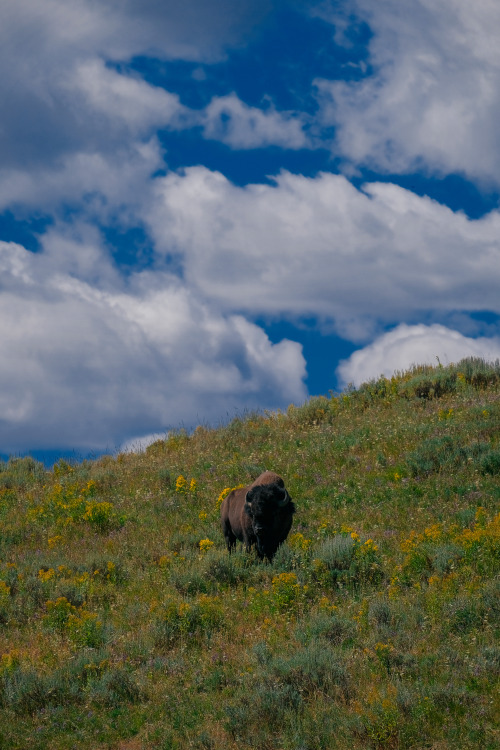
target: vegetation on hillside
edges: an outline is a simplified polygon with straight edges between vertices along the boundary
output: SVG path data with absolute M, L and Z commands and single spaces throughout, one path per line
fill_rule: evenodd
M 24 750 L 121 748 L 307 750 L 377 748 L 497 749 L 500 585 L 500 365 L 466 360 L 447 367 L 419 367 L 329 398 L 315 398 L 284 413 L 250 414 L 216 430 L 200 427 L 191 435 L 180 432 L 151 445 L 144 453 L 108 456 L 74 465 L 61 461 L 50 471 L 28 457 L 0 464 L 0 748 Z M 270 565 L 240 551 L 229 557 L 218 524 L 218 506 L 229 489 L 252 480 L 266 468 L 282 474 L 298 509 L 291 535 Z

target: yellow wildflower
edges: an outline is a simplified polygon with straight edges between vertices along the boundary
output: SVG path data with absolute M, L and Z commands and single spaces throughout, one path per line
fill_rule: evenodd
M 55 576 L 55 572 L 53 568 L 51 568 L 47 570 L 41 569 L 39 571 L 38 576 L 43 582 L 47 582 Z
M 0 676 L 8 674 L 14 671 L 19 664 L 19 652 L 16 650 L 12 650 L 12 651 L 2 654 L 0 661 Z
M 289 538 L 289 543 L 292 548 L 306 552 L 310 546 L 312 542 L 311 540 L 307 539 L 300 533 L 294 533 Z
M 425 537 L 434 541 L 438 540 L 442 534 L 442 527 L 438 524 L 433 524 L 433 525 L 425 529 L 424 533 Z
M 0 602 L 6 603 L 9 598 L 11 589 L 3 580 L 0 580 Z
M 63 537 L 59 535 L 50 538 L 48 538 L 48 547 L 51 549 L 57 546 L 63 542 Z
M 200 540 L 198 547 L 199 546 L 201 552 L 205 552 L 210 549 L 214 546 L 214 542 L 207 538 Z
M 185 493 L 187 490 L 187 482 L 186 478 L 182 475 L 179 475 L 176 481 L 176 492 L 181 493 Z

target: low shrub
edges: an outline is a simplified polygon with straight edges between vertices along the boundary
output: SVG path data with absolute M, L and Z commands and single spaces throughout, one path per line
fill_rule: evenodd
M 170 584 L 176 588 L 181 593 L 190 596 L 198 594 L 207 594 L 211 592 L 216 588 L 213 581 L 205 575 L 203 571 L 196 568 L 192 565 L 171 570 L 169 578 Z
M 224 625 L 224 614 L 221 603 L 217 598 L 208 596 L 202 594 L 195 599 L 190 601 L 183 600 L 179 601 L 172 599 L 162 606 L 161 612 L 157 615 L 154 627 L 154 638 L 157 648 L 171 648 L 179 639 L 186 643 L 195 636 L 201 636 L 208 637 Z
M 40 710 L 50 704 L 53 698 L 48 689 L 48 680 L 36 673 L 33 669 L 25 670 L 18 667 L 0 677 L 0 706 L 9 708 L 17 714 L 22 714 L 26 713 L 30 714 Z
M 302 696 L 306 696 L 318 691 L 333 696 L 349 698 L 352 692 L 348 671 L 343 661 L 336 652 L 326 644 L 323 639 L 313 639 L 303 648 L 298 650 L 291 656 L 274 658 L 270 664 L 270 670 L 279 681 L 279 682 L 292 687 Z
M 496 475 L 500 474 L 500 450 L 490 450 L 484 454 L 481 458 L 479 466 L 481 473 L 485 474 Z
M 92 500 L 86 503 L 85 508 L 85 512 L 83 513 L 82 520 L 88 523 L 97 533 L 105 534 L 112 530 L 121 528 L 125 522 L 125 516 L 117 513 L 112 503 Z
M 8 462 L 0 461 L 0 488 L 12 488 L 24 490 L 38 482 L 42 482 L 46 476 L 46 471 L 42 463 L 29 456 L 20 458 L 14 457 L 9 459 Z
M 114 707 L 121 706 L 124 702 L 131 703 L 137 703 L 141 698 L 141 691 L 129 672 L 123 667 L 111 667 L 103 672 L 97 679 L 93 678 L 90 683 L 89 690 L 89 694 L 92 700 L 110 707 Z
M 299 692 L 291 685 L 277 685 L 267 680 L 261 680 L 252 686 L 251 690 L 245 694 L 237 697 L 235 701 L 224 707 L 226 718 L 224 727 L 233 740 L 239 743 L 243 742 L 250 743 L 250 747 L 261 748 L 269 748 L 274 746 L 273 732 L 277 734 L 282 732 L 285 724 L 294 719 L 302 707 L 303 700 Z
M 80 609 L 78 614 L 70 614 L 66 624 L 66 631 L 73 644 L 78 648 L 99 648 L 105 643 L 105 629 L 97 614 Z
M 249 575 L 249 556 L 244 553 L 235 552 L 230 555 L 228 555 L 226 550 L 210 550 L 206 555 L 203 567 L 203 575 L 217 587 L 233 586 L 246 580 Z
M 377 583 L 383 576 L 383 572 L 378 547 L 371 539 L 362 542 L 358 534 L 352 531 L 343 532 L 325 540 L 315 547 L 312 552 L 314 570 L 317 578 L 325 583 L 331 582 L 335 585 L 352 585 L 356 586 Z
M 352 645 L 356 634 L 356 628 L 353 621 L 335 611 L 329 613 L 320 611 L 312 615 L 307 619 L 299 622 L 295 631 L 295 636 L 300 643 L 307 644 L 309 641 L 323 638 L 332 645 L 336 647 Z

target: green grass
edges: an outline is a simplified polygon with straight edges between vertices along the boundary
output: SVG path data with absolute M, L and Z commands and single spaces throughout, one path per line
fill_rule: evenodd
M 73 465 L 60 461 L 51 472 L 29 457 L 0 464 L 0 749 L 209 749 L 314 750 L 380 748 L 448 750 L 497 747 L 500 589 L 500 366 L 473 359 L 446 367 L 419 367 L 330 398 L 315 398 L 284 413 L 250 414 L 216 430 L 200 427 L 191 435 L 180 432 L 138 454 L 121 454 Z M 270 565 L 241 551 L 228 556 L 218 521 L 218 502 L 225 489 L 251 481 L 265 468 L 280 472 L 298 508 L 291 534 Z

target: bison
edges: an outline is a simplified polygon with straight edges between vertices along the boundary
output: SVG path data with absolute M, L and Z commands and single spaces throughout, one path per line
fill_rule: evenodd
M 284 542 L 291 528 L 295 506 L 285 487 L 283 479 L 272 471 L 265 471 L 252 483 L 245 487 L 232 490 L 221 505 L 221 523 L 229 553 L 235 548 L 237 540 L 243 542 L 247 551 L 254 545 L 260 559 L 266 558 L 271 561 L 280 545 Z

